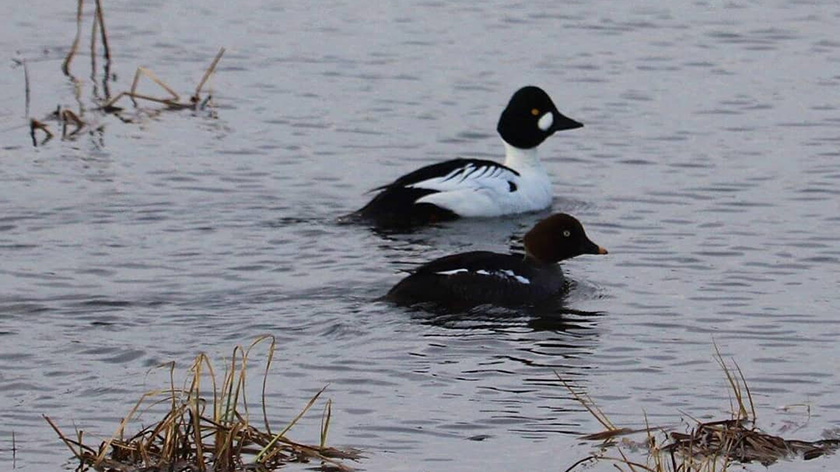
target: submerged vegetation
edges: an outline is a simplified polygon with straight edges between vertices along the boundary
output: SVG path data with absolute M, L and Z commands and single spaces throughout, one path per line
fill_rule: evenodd
M 733 360 L 733 365 L 729 367 L 716 347 L 716 359 L 726 377 L 730 394 L 730 418 L 708 422 L 693 420 L 695 425 L 685 432 L 678 432 L 668 427 L 652 427 L 646 423 L 645 429 L 617 428 L 586 393 L 575 389 L 570 384 L 563 383 L 572 395 L 605 429 L 600 432 L 583 436 L 585 440 L 601 441 L 601 451 L 577 462 L 565 471 L 573 471 L 583 464 L 595 461 L 611 462 L 617 470 L 633 472 L 724 472 L 737 464 L 760 463 L 766 467 L 784 458 L 801 457 L 807 460 L 831 453 L 840 448 L 840 439 L 828 439 L 813 441 L 790 440 L 763 432 L 756 425 L 756 413 L 751 392 L 739 366 Z M 633 460 L 625 450 L 629 447 L 646 451 L 646 457 L 641 460 Z M 630 441 L 628 437 L 637 434 L 645 434 L 643 441 Z M 614 450 L 619 456 L 608 455 Z M 624 438 L 622 442 L 614 441 L 620 437 Z
M 124 109 L 116 104 L 125 97 L 130 98 L 135 108 L 139 107 L 138 99 L 164 106 L 156 109 L 150 113 L 157 113 L 168 110 L 180 110 L 184 109 L 203 110 L 212 104 L 212 94 L 202 95 L 206 85 L 226 50 L 221 48 L 204 73 L 192 94 L 185 100 L 169 86 L 149 69 L 142 67 L 137 67 L 130 89 L 115 94 L 111 93 L 111 85 L 116 79 L 116 75 L 112 71 L 112 55 L 105 22 L 105 17 L 101 0 L 94 0 L 94 12 L 92 16 L 89 53 L 91 64 L 90 78 L 93 83 L 92 98 L 92 109 L 103 114 L 112 114 L 124 122 L 130 122 L 135 120 L 124 114 Z M 30 117 L 30 102 L 32 92 L 29 69 L 25 58 L 14 61 L 24 70 L 26 110 L 29 131 L 34 146 L 43 145 L 55 136 L 47 122 L 56 121 L 61 129 L 61 138 L 73 140 L 84 130 L 101 132 L 103 128 L 87 118 L 85 102 L 82 98 L 82 81 L 72 73 L 71 66 L 75 57 L 79 54 L 84 14 L 84 0 L 77 0 L 76 29 L 75 37 L 61 65 L 61 71 L 72 81 L 76 104 L 75 109 L 59 104 L 54 111 L 40 119 Z M 166 96 L 160 97 L 138 92 L 140 77 L 146 77 L 166 92 Z M 104 66 L 101 75 L 101 90 L 98 85 L 97 46 L 101 43 Z
M 171 362 L 160 366 L 169 370 L 170 388 L 144 393 L 121 422 L 112 437 L 98 444 L 88 445 L 82 432 L 77 430 L 75 437 L 66 436 L 50 417 L 45 419 L 79 462 L 78 470 L 128 472 L 189 471 L 204 472 L 272 471 L 292 462 L 318 462 L 322 470 L 348 471 L 353 470 L 341 461 L 348 459 L 355 460 L 361 458 L 357 450 L 328 447 L 326 443 L 331 419 L 331 400 L 324 405 L 318 444 L 308 445 L 291 440 L 287 435 L 294 426 L 317 402 L 324 390 L 317 392 L 299 413 L 281 429 L 272 432 L 266 409 L 265 388 L 276 342 L 272 336 L 263 336 L 254 341 L 247 349 L 237 345 L 219 380 L 208 356 L 200 354 L 193 361 L 183 387 L 175 388 L 175 363 Z M 261 344 L 269 344 L 262 384 L 262 425 L 250 422 L 245 392 L 249 356 L 253 348 Z M 130 436 L 126 435 L 126 428 L 146 411 L 162 404 L 168 405 L 161 418 Z

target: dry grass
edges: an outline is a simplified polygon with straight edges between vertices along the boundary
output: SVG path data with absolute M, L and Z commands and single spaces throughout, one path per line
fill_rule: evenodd
M 190 97 L 188 101 L 182 101 L 180 95 L 159 78 L 149 69 L 140 66 L 136 71 L 131 89 L 127 91 L 121 92 L 100 106 L 100 110 L 111 113 L 122 111 L 122 109 L 115 104 L 124 97 L 130 97 L 135 107 L 138 106 L 137 100 L 144 100 L 164 105 L 170 110 L 193 109 L 203 108 L 207 106 L 212 97 L 209 95 L 202 100 L 201 92 L 210 76 L 214 71 L 225 51 L 225 48 L 221 48 L 205 72 L 198 84 L 195 91 Z M 168 93 L 168 97 L 155 97 L 137 92 L 139 81 L 144 75 Z
M 115 79 L 112 69 L 112 54 L 105 22 L 105 14 L 101 0 L 94 0 L 94 11 L 92 17 L 90 41 L 90 79 L 93 83 L 92 110 L 105 114 L 111 114 L 125 122 L 134 122 L 131 117 L 123 116 L 124 108 L 116 104 L 124 97 L 130 98 L 135 109 L 139 108 L 138 100 L 162 106 L 151 110 L 145 110 L 148 114 L 188 109 L 193 110 L 204 110 L 212 104 L 212 95 L 204 92 L 208 81 L 215 71 L 225 51 L 222 47 L 206 70 L 191 95 L 184 100 L 170 87 L 147 68 L 137 67 L 131 89 L 112 95 L 111 84 Z M 78 55 L 82 38 L 84 16 L 84 0 L 77 0 L 75 36 L 61 65 L 61 71 L 72 82 L 76 104 L 72 109 L 64 105 L 58 105 L 56 111 L 41 119 L 30 118 L 29 111 L 32 91 L 29 72 L 26 59 L 16 60 L 17 64 L 23 67 L 25 80 L 26 116 L 30 133 L 34 146 L 44 145 L 57 135 L 49 129 L 48 121 L 57 121 L 62 128 L 61 140 L 72 140 L 78 137 L 83 130 L 100 133 L 104 127 L 92 125 L 93 120 L 86 116 L 87 101 L 82 98 L 83 82 L 72 73 L 73 60 Z M 166 92 L 167 96 L 155 96 L 138 92 L 139 78 L 146 76 Z M 101 94 L 97 82 L 97 44 L 102 44 L 102 55 L 104 59 L 104 66 L 101 75 Z M 37 134 L 42 134 L 40 140 Z
M 572 471 L 582 464 L 594 461 L 610 462 L 617 470 L 635 472 L 639 471 L 656 472 L 725 472 L 736 464 L 758 463 L 767 466 L 785 458 L 801 457 L 807 460 L 831 453 L 840 447 L 840 440 L 831 439 L 814 441 L 789 440 L 762 432 L 756 426 L 756 413 L 751 393 L 740 367 L 732 360 L 732 366 L 728 366 L 715 345 L 715 359 L 721 367 L 727 380 L 730 396 L 730 418 L 718 421 L 704 422 L 693 420 L 695 425 L 685 432 L 677 432 L 668 427 L 650 427 L 645 416 L 646 427 L 641 429 L 619 428 L 614 425 L 588 395 L 563 382 L 574 398 L 587 409 L 605 429 L 600 432 L 583 436 L 583 439 L 603 442 L 601 452 L 580 460 L 565 471 Z M 641 447 L 646 453 L 646 457 L 640 460 L 631 460 L 622 448 L 628 444 Z M 626 436 L 641 433 L 646 435 L 643 442 L 630 442 Z M 609 451 L 617 451 L 618 457 L 609 455 Z M 620 437 L 626 440 L 622 443 L 614 441 Z
M 343 450 L 325 446 L 331 418 L 331 401 L 325 403 L 321 424 L 320 442 L 316 445 L 306 445 L 289 439 L 287 434 L 316 403 L 324 390 L 314 395 L 298 415 L 275 434 L 270 427 L 266 410 L 265 387 L 275 348 L 274 337 L 264 336 L 254 341 L 246 350 L 237 345 L 220 383 L 207 355 L 201 354 L 194 360 L 183 388 L 176 388 L 174 378 L 175 363 L 164 364 L 169 371 L 170 385 L 168 389 L 152 391 L 143 395 L 120 423 L 112 437 L 97 445 L 86 445 L 81 431 L 74 437 L 66 436 L 50 418 L 44 417 L 79 462 L 79 470 L 126 472 L 189 471 L 204 472 L 273 471 L 290 462 L 318 462 L 323 470 L 349 471 L 353 470 L 341 461 L 346 459 L 357 460 L 360 456 L 356 450 Z M 261 344 L 269 344 L 262 386 L 262 425 L 250 422 L 245 392 L 248 359 L 252 349 Z M 160 419 L 130 436 L 125 435 L 126 428 L 145 411 L 162 404 L 167 404 L 167 410 Z

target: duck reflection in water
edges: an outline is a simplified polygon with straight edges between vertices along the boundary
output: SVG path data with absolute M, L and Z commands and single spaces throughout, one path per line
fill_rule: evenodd
M 410 308 L 412 319 L 423 324 L 459 331 L 479 330 L 505 332 L 515 329 L 519 330 L 524 329 L 531 332 L 553 332 L 575 337 L 584 337 L 595 334 L 597 320 L 605 314 L 602 312 L 573 309 L 566 305 L 566 301 L 561 297 L 537 306 L 511 308 L 488 305 L 478 305 L 465 310 L 453 310 L 439 304 L 416 304 Z M 569 290 L 576 290 L 577 283 L 568 279 Z

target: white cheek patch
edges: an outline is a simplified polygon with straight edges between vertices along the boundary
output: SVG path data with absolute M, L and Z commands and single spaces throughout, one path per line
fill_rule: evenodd
M 538 121 L 538 127 L 544 132 L 548 130 L 553 124 L 553 112 L 546 112 Z

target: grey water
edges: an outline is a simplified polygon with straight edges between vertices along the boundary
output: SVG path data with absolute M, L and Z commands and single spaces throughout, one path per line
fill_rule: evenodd
M 59 71 L 74 36 L 76 2 L 5 2 L 0 44 L 4 59 L 0 76 L 0 470 L 60 470 L 76 466 L 41 415 L 95 438 L 107 438 L 144 391 L 167 386 L 168 374 L 154 367 L 174 359 L 182 375 L 199 351 L 219 361 L 264 333 L 277 337 L 278 349 L 268 384 L 268 409 L 276 424 L 290 420 L 323 385 L 334 402 L 329 444 L 363 449 L 362 470 L 562 471 L 594 450 L 577 436 L 602 429 L 562 386 L 558 376 L 585 390 L 619 426 L 669 425 L 728 416 L 730 402 L 725 377 L 713 358 L 715 346 L 738 363 L 749 383 L 763 431 L 808 441 L 836 435 L 840 424 L 840 246 L 840 3 L 832 1 L 556 2 L 162 2 L 104 2 L 113 60 L 112 94 L 129 88 L 136 67 L 145 66 L 188 97 L 219 47 L 228 48 L 210 84 L 213 110 L 156 113 L 154 103 L 137 110 L 124 100 L 130 124 L 94 111 L 90 96 L 103 93 L 101 71 L 93 82 L 88 52 L 91 6 L 86 5 L 82 45 L 72 67 L 78 86 Z M 424 164 L 458 156 L 501 159 L 503 152 L 494 128 L 499 113 L 514 90 L 530 83 L 546 89 L 562 112 L 586 127 L 554 135 L 539 150 L 556 188 L 553 210 L 574 214 L 610 255 L 569 260 L 563 268 L 576 283 L 561 315 L 483 312 L 462 316 L 432 316 L 376 301 L 412 266 L 444 254 L 477 249 L 504 251 L 544 213 L 446 224 L 407 234 L 385 234 L 336 223 L 336 218 L 365 204 L 370 189 Z M 60 105 L 79 111 L 92 125 L 77 137 L 33 147 L 27 126 L 23 70 L 14 60 L 27 59 L 31 90 L 30 116 L 40 119 Z M 792 460 L 770 468 L 787 471 L 836 470 L 840 461 L 834 455 L 810 461 Z M 297 441 L 317 443 L 318 411 L 290 434 Z M 163 95 L 149 80 L 141 89 Z

